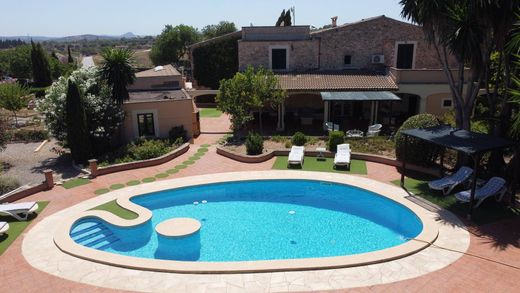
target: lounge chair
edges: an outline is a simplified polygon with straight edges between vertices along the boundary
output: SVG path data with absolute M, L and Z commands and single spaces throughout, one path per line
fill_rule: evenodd
M 0 235 L 2 235 L 6 233 L 9 229 L 9 224 L 6 222 L 0 222 Z
M 500 177 L 492 177 L 485 185 L 477 189 L 476 189 L 474 198 L 478 201 L 475 207 L 477 207 L 487 198 L 493 196 L 498 196 L 496 200 L 501 200 L 506 191 L 506 187 L 505 185 L 506 181 Z M 455 194 L 456 199 L 461 202 L 469 202 L 471 195 L 471 190 L 465 190 Z
M 26 202 L 24 203 L 1 204 L 0 205 L 0 216 L 11 216 L 20 221 L 24 221 L 27 220 L 28 216 L 33 213 L 38 209 L 38 204 L 35 202 Z
M 469 179 L 473 172 L 471 168 L 462 166 L 458 171 L 453 174 L 449 176 L 443 177 L 443 178 L 431 181 L 428 184 L 430 189 L 437 190 L 441 190 L 445 196 L 446 195 L 450 194 L 453 189 L 457 186 L 464 183 Z
M 375 124 L 370 126 L 369 125 L 366 136 L 369 137 L 371 137 L 378 136 L 382 128 L 382 124 Z
M 348 166 L 349 169 L 350 167 L 350 158 L 351 152 L 349 144 L 339 144 L 341 145 L 337 145 L 337 151 L 334 158 L 334 167 L 341 166 Z
M 304 147 L 302 146 L 292 146 L 291 150 L 289 154 L 288 161 L 288 166 L 291 165 L 298 165 L 303 166 L 304 158 Z

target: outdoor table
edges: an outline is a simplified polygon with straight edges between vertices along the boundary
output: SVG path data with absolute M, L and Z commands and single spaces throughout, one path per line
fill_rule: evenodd
M 316 151 L 319 152 L 317 156 L 317 160 L 320 161 L 324 161 L 326 160 L 324 154 L 323 154 L 326 150 L 327 149 L 323 147 L 320 147 L 316 148 Z

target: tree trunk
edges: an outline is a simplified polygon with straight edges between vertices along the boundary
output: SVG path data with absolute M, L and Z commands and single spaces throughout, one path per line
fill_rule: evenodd
M 15 121 L 15 127 L 18 128 L 18 124 L 16 111 L 13 111 L 13 113 Z
M 262 116 L 262 112 L 263 112 L 261 108 L 259 110 L 259 130 L 260 134 L 263 134 L 263 129 Z

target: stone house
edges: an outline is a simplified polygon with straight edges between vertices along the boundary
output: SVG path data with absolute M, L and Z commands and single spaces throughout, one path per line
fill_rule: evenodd
M 309 128 L 322 128 L 325 122 L 332 122 L 339 125 L 342 130 L 355 129 L 365 130 L 370 124 L 381 123 L 389 130 L 393 130 L 411 115 L 426 112 L 441 116 L 453 107 L 450 89 L 435 50 L 430 47 L 420 26 L 381 16 L 352 23 L 337 26 L 335 17 L 330 28 L 312 31 L 309 25 L 284 27 L 260 26 L 242 27 L 242 36 L 238 43 L 238 56 L 239 70 L 245 70 L 249 65 L 270 68 L 277 74 L 281 87 L 287 91 L 288 96 L 284 104 L 277 109 L 266 109 L 273 126 L 279 130 Z M 456 67 L 456 62 L 453 58 L 450 65 Z

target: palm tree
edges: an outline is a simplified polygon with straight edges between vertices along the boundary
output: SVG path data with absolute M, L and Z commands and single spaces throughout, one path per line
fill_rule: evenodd
M 101 55 L 103 59 L 101 69 L 100 67 L 99 73 L 100 79 L 106 81 L 112 88 L 112 98 L 122 104 L 124 100 L 129 100 L 129 96 L 127 86 L 131 84 L 135 81 L 135 71 L 136 73 L 134 55 L 132 51 L 128 49 L 106 48 Z

